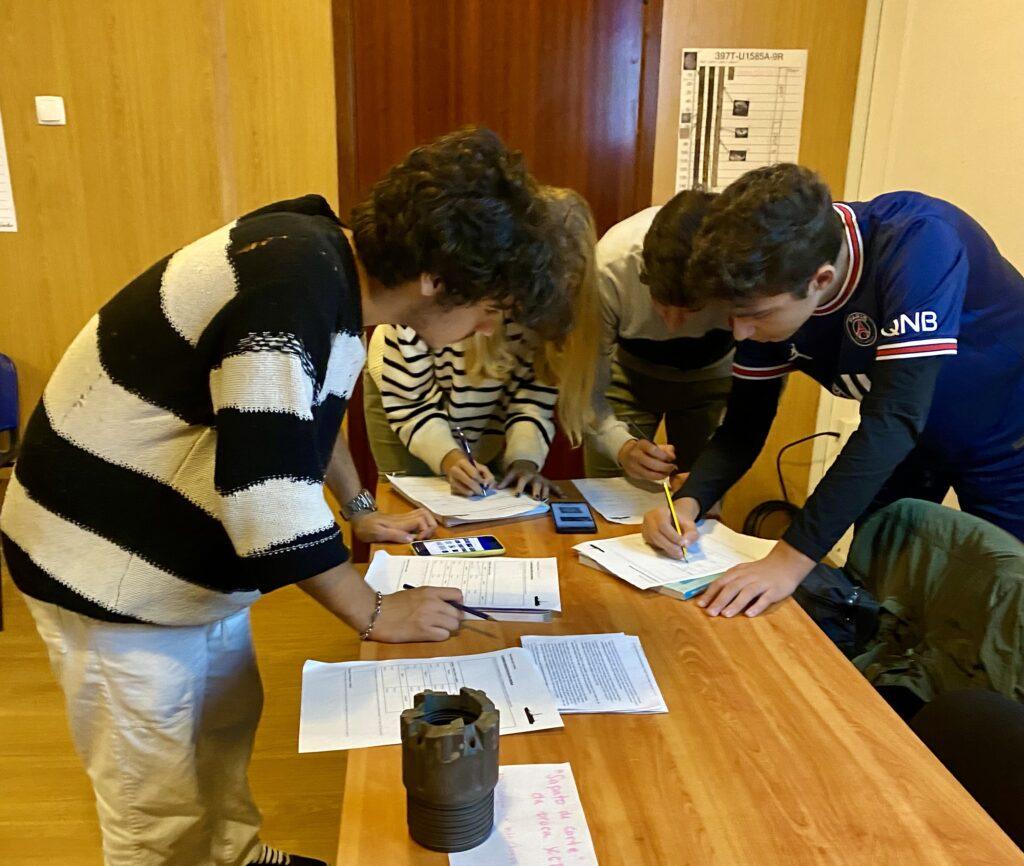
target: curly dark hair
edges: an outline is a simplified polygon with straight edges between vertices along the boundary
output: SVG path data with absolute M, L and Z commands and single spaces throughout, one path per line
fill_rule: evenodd
M 821 265 L 835 261 L 841 248 L 842 225 L 835 211 L 828 186 L 810 169 L 790 163 L 781 163 L 749 171 L 727 187 L 712 204 L 694 240 L 686 277 L 687 283 L 696 294 L 706 299 L 717 297 L 739 305 L 757 297 L 789 293 L 805 298 L 810 279 Z
M 715 195 L 701 190 L 683 190 L 669 200 L 657 213 L 643 241 L 643 266 L 640 278 L 649 288 L 653 299 L 662 304 L 693 309 L 702 305 L 703 301 L 689 290 L 685 278 L 687 263 L 691 253 L 693 239 Z
M 412 280 L 427 272 L 440 278 L 444 284 L 438 299 L 444 308 L 492 299 L 506 306 L 512 318 L 544 334 L 565 331 L 564 314 L 568 308 L 551 273 L 554 251 L 546 229 L 548 206 L 538 194 L 538 184 L 526 170 L 520 152 L 509 150 L 495 133 L 483 127 L 465 127 L 415 149 L 373 186 L 369 196 L 352 209 L 351 224 L 359 257 L 370 276 L 388 288 Z

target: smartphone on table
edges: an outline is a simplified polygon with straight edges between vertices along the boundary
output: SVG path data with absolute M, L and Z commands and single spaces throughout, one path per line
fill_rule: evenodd
M 596 523 L 588 506 L 585 502 L 551 501 L 550 506 L 556 532 L 562 534 L 584 534 L 595 533 L 597 529 Z
M 424 541 L 416 541 L 411 544 L 414 553 L 419 556 L 466 557 L 478 557 L 499 556 L 505 553 L 504 547 L 496 537 L 489 535 L 480 536 L 449 538 Z

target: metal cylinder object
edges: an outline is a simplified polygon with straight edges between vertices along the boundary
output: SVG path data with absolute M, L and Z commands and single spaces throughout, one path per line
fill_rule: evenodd
M 498 779 L 499 733 L 499 712 L 483 691 L 464 687 L 456 695 L 431 690 L 416 694 L 413 707 L 401 713 L 401 737 L 403 753 L 403 780 L 407 793 L 407 819 L 410 836 L 423 847 L 440 852 L 459 852 L 475 847 L 487 838 L 493 826 L 494 789 Z

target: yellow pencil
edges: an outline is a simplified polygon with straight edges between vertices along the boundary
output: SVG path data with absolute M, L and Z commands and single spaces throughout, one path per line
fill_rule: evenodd
M 682 535 L 682 533 L 677 514 L 675 510 L 668 479 L 663 479 L 663 486 L 670 512 L 672 516 L 675 528 L 678 534 Z M 688 561 L 687 552 L 685 545 L 682 548 L 684 562 Z

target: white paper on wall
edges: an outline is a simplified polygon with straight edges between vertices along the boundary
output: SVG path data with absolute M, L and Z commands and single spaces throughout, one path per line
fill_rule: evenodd
M 679 110 L 676 191 L 700 187 L 717 193 L 750 169 L 779 162 L 798 162 L 807 60 L 807 50 L 687 48 L 683 50 Z

